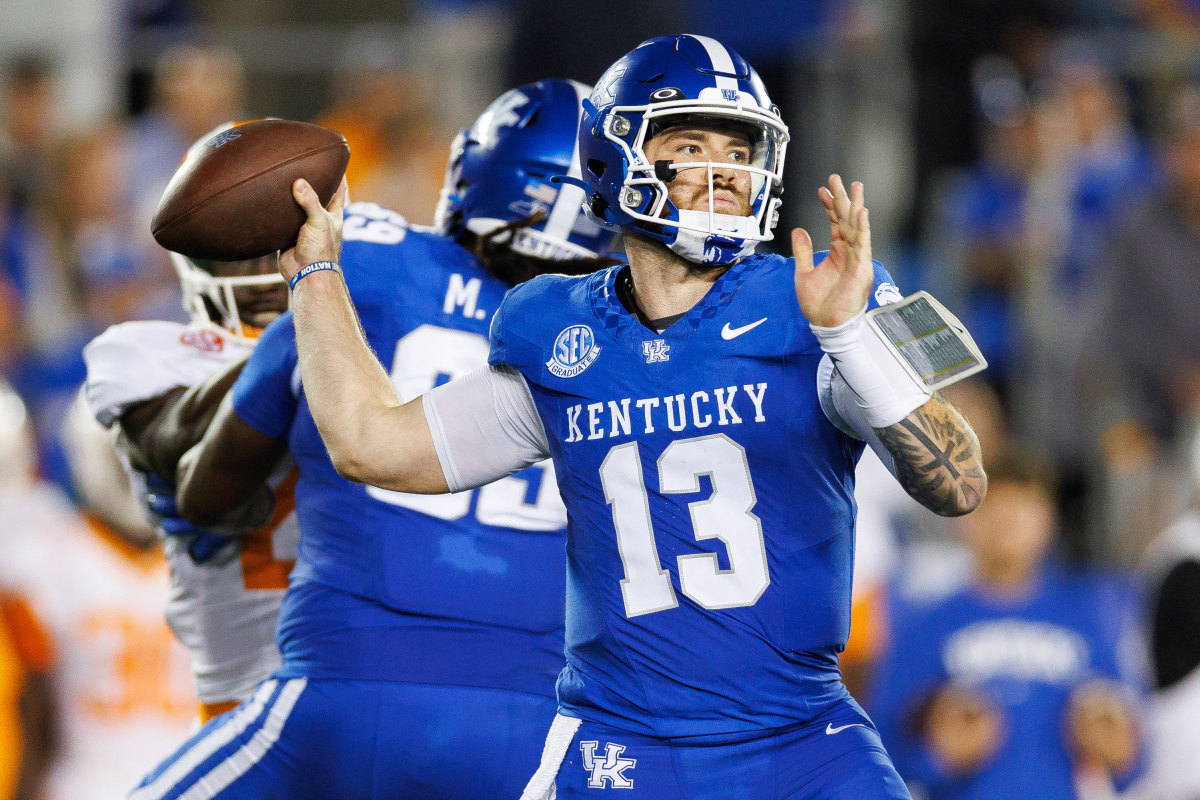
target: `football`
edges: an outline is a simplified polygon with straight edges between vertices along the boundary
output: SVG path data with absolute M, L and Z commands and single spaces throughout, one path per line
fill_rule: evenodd
M 292 246 L 306 217 L 293 198 L 291 188 L 296 178 L 304 178 L 312 185 L 324 205 L 328 203 L 342 180 L 350 155 L 345 137 L 335 131 L 309 123 L 279 119 L 264 119 L 227 128 L 193 146 L 165 189 L 150 226 L 155 239 L 162 247 L 192 258 L 227 261 L 257 258 Z

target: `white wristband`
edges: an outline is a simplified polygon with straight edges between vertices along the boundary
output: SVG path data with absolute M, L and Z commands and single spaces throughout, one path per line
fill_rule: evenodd
M 849 320 L 835 327 L 810 326 L 822 348 L 830 357 L 839 373 L 854 393 L 868 423 L 875 429 L 886 428 L 899 422 L 933 396 L 908 373 L 866 322 L 865 308 Z

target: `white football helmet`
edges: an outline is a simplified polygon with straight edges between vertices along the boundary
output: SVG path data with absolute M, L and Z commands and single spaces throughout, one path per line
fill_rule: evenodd
M 244 287 L 280 285 L 284 283 L 282 275 L 277 272 L 263 274 L 232 277 L 217 277 L 206 269 L 203 262 L 198 262 L 172 251 L 170 255 L 180 281 L 183 304 L 193 323 L 218 327 L 239 339 L 255 340 L 261 329 L 243 321 L 235 297 L 235 290 Z

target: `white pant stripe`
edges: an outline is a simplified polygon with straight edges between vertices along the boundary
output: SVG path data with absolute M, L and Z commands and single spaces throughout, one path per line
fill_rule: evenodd
M 714 39 L 704 36 L 694 35 L 690 37 L 700 42 L 706 50 L 712 62 L 712 69 L 716 71 L 731 74 L 736 72 L 730 53 L 726 47 Z M 716 80 L 718 89 L 729 89 L 738 90 L 738 83 L 735 78 L 720 76 L 714 76 Z
M 263 683 L 252 697 L 251 702 L 236 711 L 231 719 L 208 735 L 194 742 L 191 748 L 161 774 L 150 784 L 135 791 L 129 795 L 128 800 L 156 800 L 171 790 L 175 784 L 221 748 L 237 737 L 259 717 L 267 700 L 273 692 L 278 682 L 273 679 Z
M 219 764 L 181 796 L 178 800 L 210 800 L 255 765 L 278 739 L 289 716 L 306 685 L 306 678 L 289 680 L 268 712 L 266 721 L 253 735 L 250 741 L 224 761 Z
M 539 766 L 522 793 L 520 800 L 555 800 L 555 780 L 567 752 L 582 721 L 578 719 L 556 714 L 547 736 Z

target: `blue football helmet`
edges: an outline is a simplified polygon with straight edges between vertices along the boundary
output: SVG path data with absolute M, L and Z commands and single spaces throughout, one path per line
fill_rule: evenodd
M 460 132 L 453 144 L 433 227 L 455 239 L 468 232 L 484 237 L 542 212 L 541 218 L 527 225 L 512 227 L 500 235 L 512 237 L 507 246 L 515 253 L 554 260 L 604 256 L 611 250 L 616 236 L 589 218 L 583 209 L 587 193 L 582 189 L 575 142 L 582 101 L 591 88 L 571 80 L 551 79 L 528 84 L 504 93 L 489 106 L 468 130 Z M 550 179 L 567 176 L 566 182 Z
M 740 55 L 713 39 L 704 36 L 676 35 L 650 39 L 609 67 L 584 105 L 579 134 L 580 160 L 585 178 L 593 191 L 589 208 L 597 219 L 608 225 L 629 229 L 664 243 L 680 256 L 697 263 L 719 265 L 732 263 L 752 252 L 759 242 L 771 240 L 778 220 L 784 156 L 789 133 L 757 73 Z M 750 135 L 751 156 L 747 165 L 700 162 L 650 162 L 642 147 L 661 130 L 692 120 L 728 124 Z M 713 167 L 748 171 L 751 179 L 751 215 L 744 217 L 713 212 Z M 667 183 L 682 169 L 708 169 L 709 210 L 680 210 L 669 200 Z

